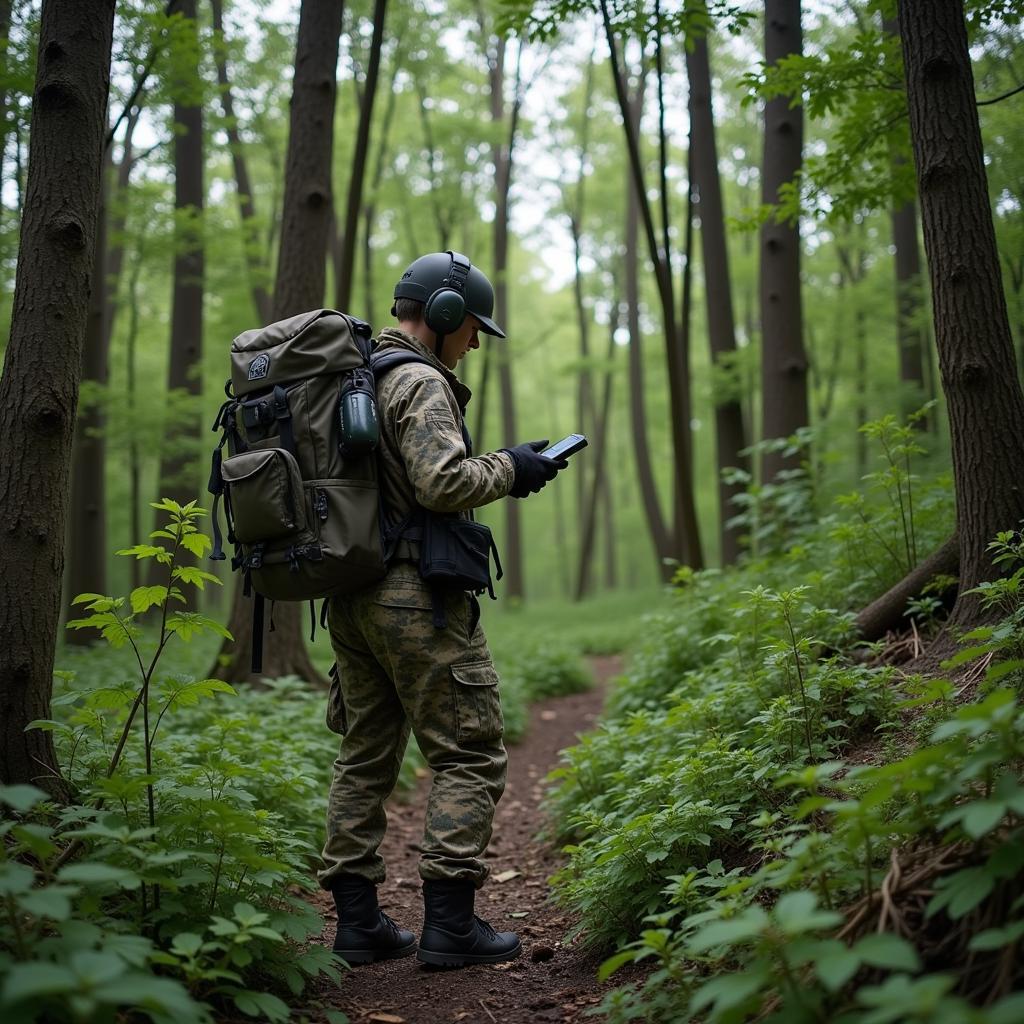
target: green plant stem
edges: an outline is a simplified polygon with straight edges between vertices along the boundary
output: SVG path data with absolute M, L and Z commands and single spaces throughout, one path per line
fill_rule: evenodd
M 914 521 L 914 516 L 912 494 L 912 480 L 910 468 L 910 454 L 908 450 L 905 457 L 907 484 L 907 491 L 908 513 L 913 561 L 911 568 L 916 567 L 917 562 L 916 535 Z
M 803 711 L 803 722 L 809 760 L 813 760 L 813 752 L 805 685 L 803 676 L 800 656 L 794 630 L 788 608 L 784 607 L 783 614 L 790 634 L 801 696 Z

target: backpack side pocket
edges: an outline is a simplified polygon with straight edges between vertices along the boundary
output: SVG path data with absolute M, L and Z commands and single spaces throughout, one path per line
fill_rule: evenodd
M 228 491 L 233 519 L 234 535 L 238 542 L 248 544 L 270 541 L 302 531 L 306 524 L 301 476 L 294 455 L 281 448 L 264 448 L 233 456 L 222 463 L 221 474 Z

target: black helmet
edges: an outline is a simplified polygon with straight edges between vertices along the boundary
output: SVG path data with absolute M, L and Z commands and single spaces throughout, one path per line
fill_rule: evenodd
M 426 306 L 440 293 L 455 291 L 464 297 L 466 311 L 479 320 L 484 333 L 504 339 L 506 334 L 492 319 L 494 304 L 494 290 L 488 278 L 463 255 L 450 251 L 427 254 L 417 259 L 406 269 L 394 290 L 394 299 L 405 298 L 421 302 Z

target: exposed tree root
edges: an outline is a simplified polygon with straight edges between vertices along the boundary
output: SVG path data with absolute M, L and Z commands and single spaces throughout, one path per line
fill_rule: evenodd
M 956 991 L 975 1004 L 988 1005 L 1010 992 L 1024 979 L 1024 962 L 1016 958 L 1017 943 L 995 950 L 969 950 L 970 940 L 984 930 L 1004 926 L 1010 905 L 1024 892 L 1024 880 L 1020 876 L 1000 883 L 982 903 L 958 920 L 951 920 L 943 911 L 927 918 L 926 909 L 935 892 L 935 882 L 945 874 L 978 864 L 984 859 L 975 844 L 961 843 L 940 846 L 918 843 L 892 849 L 889 868 L 878 888 L 848 908 L 848 920 L 836 936 L 849 942 L 872 932 L 890 932 L 905 938 L 916 948 L 928 971 L 942 971 L 958 976 Z

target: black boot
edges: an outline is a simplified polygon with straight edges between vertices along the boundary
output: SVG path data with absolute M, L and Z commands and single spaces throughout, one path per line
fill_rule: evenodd
M 426 880 L 423 886 L 425 912 L 423 929 L 416 959 L 431 965 L 447 967 L 458 967 L 472 964 L 501 962 L 518 958 L 522 948 L 518 936 L 512 932 L 497 932 L 486 922 L 474 914 L 475 885 L 470 881 Z
M 413 932 L 399 928 L 394 921 L 378 908 L 375 884 L 360 876 L 342 875 L 331 884 L 338 915 L 338 928 L 332 952 L 350 964 L 359 964 L 411 955 L 417 946 Z

